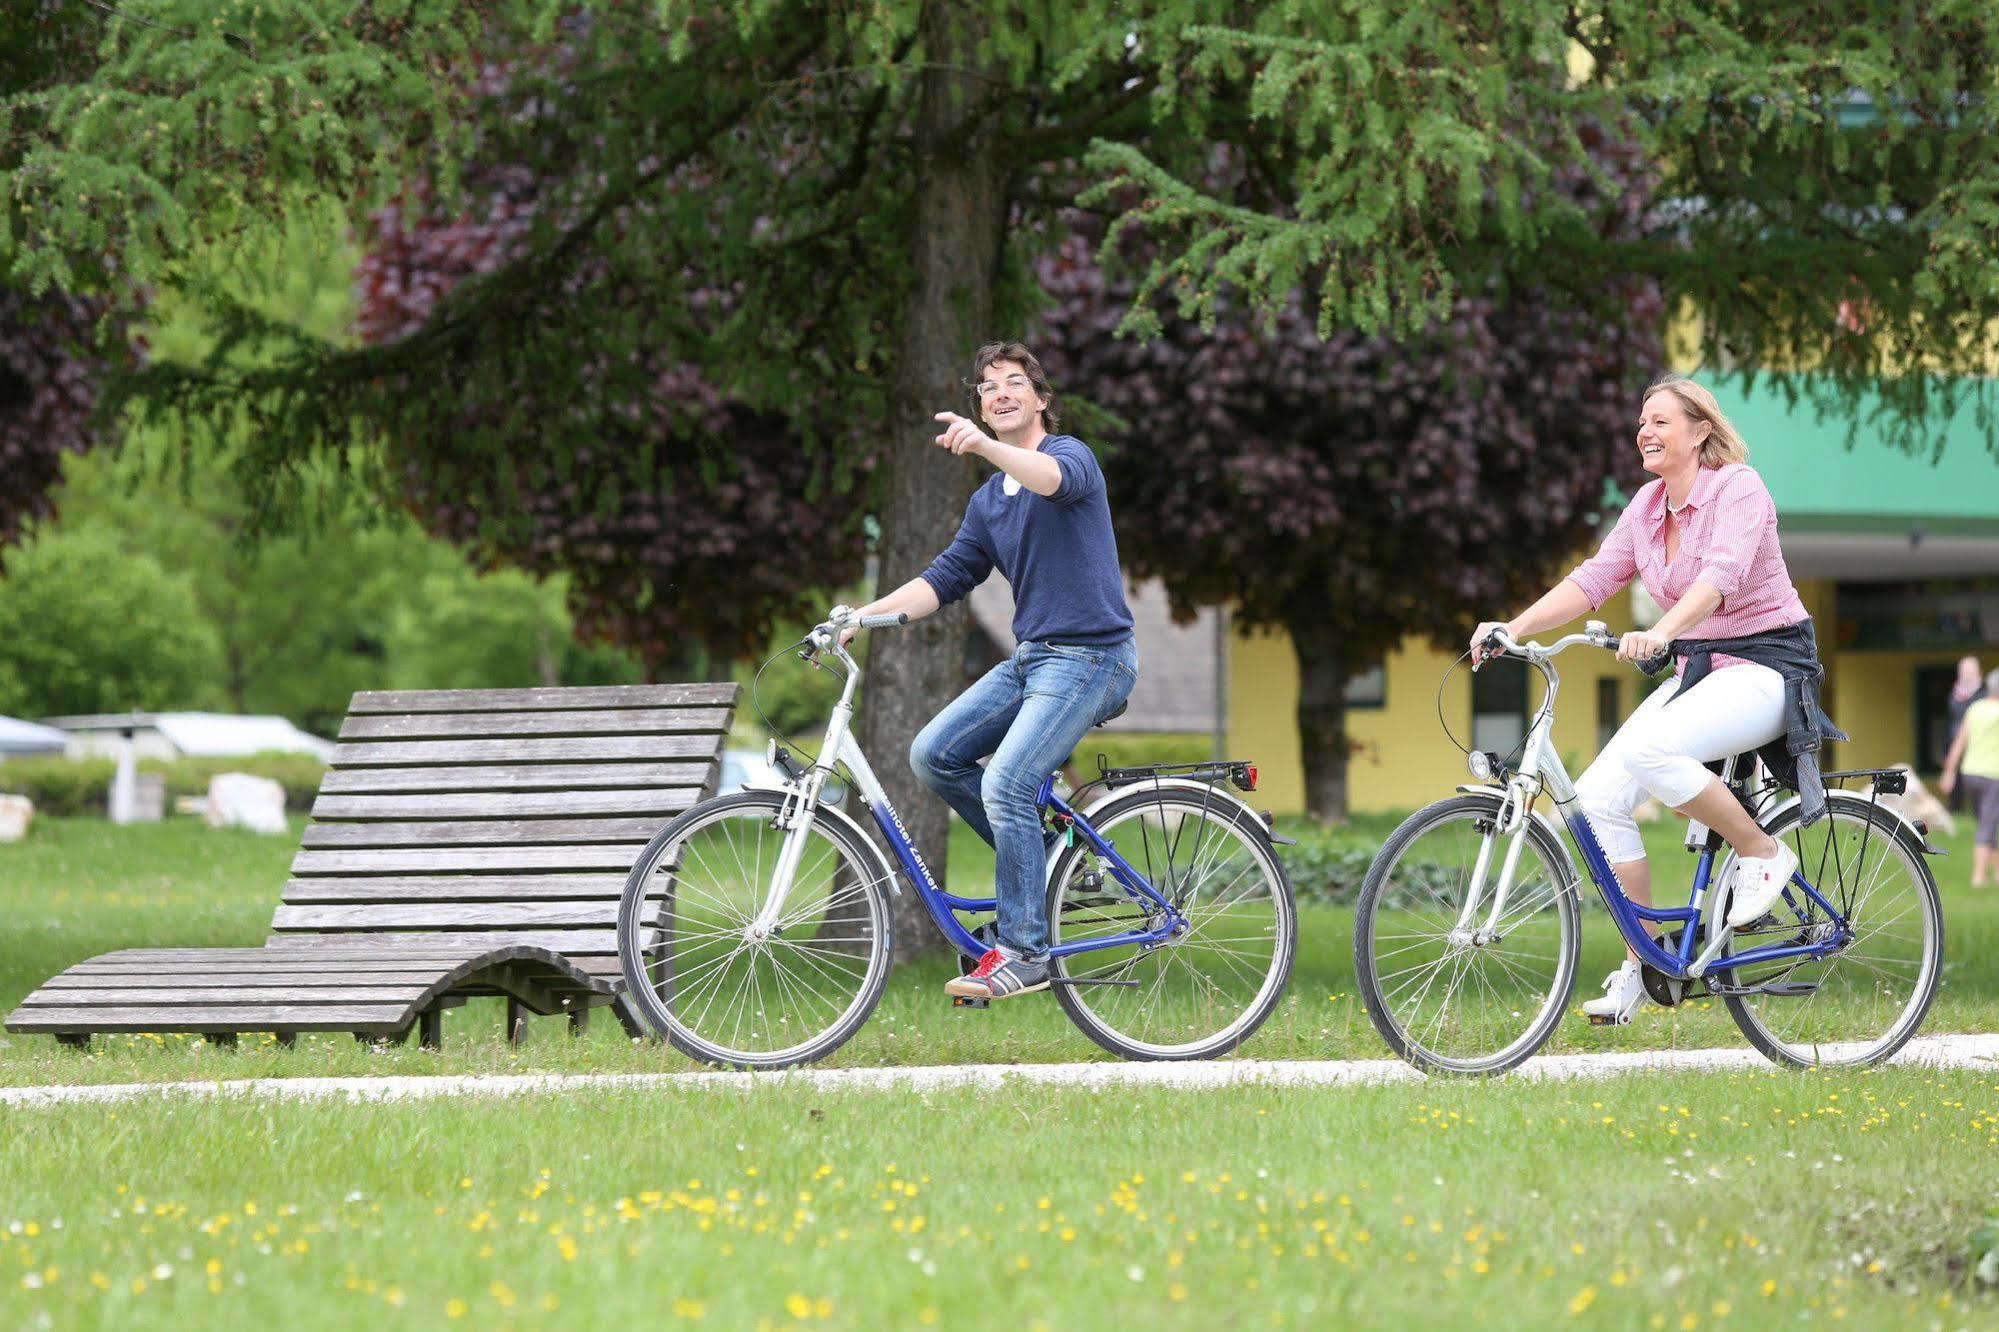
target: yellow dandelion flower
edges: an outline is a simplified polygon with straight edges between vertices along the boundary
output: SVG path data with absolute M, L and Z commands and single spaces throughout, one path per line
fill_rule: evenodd
M 447 1317 L 453 1319 L 462 1318 L 468 1311 L 468 1305 L 462 1298 L 454 1297 L 446 1302 L 445 1311 Z

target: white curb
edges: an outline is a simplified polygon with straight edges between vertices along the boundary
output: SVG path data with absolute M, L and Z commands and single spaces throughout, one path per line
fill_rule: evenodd
M 803 1086 L 821 1090 L 936 1090 L 997 1087 L 1011 1081 L 1078 1087 L 1138 1086 L 1195 1089 L 1254 1084 L 1277 1086 L 1368 1085 L 1421 1079 L 1423 1075 L 1397 1060 L 1317 1061 L 1227 1060 L 1197 1063 L 986 1064 L 906 1067 L 792 1070 L 772 1073 L 554 1074 L 304 1078 L 0 1088 L 0 1104 L 12 1108 L 118 1102 L 152 1096 L 254 1097 L 272 1099 L 343 1099 L 351 1103 L 453 1096 L 506 1096 L 588 1089 L 693 1089 L 742 1091 L 768 1086 Z M 1717 1071 L 1773 1067 L 1760 1054 L 1748 1049 L 1619 1052 L 1544 1056 L 1532 1059 L 1513 1075 L 1535 1080 L 1607 1077 L 1642 1071 Z M 1999 1034 L 1919 1036 L 1895 1057 L 1895 1064 L 1999 1071 Z

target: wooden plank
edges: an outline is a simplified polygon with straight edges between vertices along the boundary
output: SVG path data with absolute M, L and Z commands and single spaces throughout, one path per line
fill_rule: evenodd
M 409 1005 L 377 1004 L 292 1005 L 255 1003 L 178 1008 L 135 1006 L 100 1008 L 44 1008 L 8 1019 L 8 1030 L 27 1032 L 74 1028 L 108 1032 L 129 1031 L 185 1031 L 205 1028 L 247 1030 L 346 1030 L 362 1027 L 393 1029 L 412 1018 Z
M 559 739 L 512 739 L 365 742 L 337 744 L 330 763 L 333 768 L 443 765 L 458 764 L 580 763 L 607 760 L 659 760 L 712 757 L 719 749 L 720 734 Z
M 191 957 L 150 960 L 93 960 L 68 969 L 61 976 L 114 976 L 130 974 L 228 973 L 270 971 L 318 965 L 318 954 L 309 951 L 292 957 L 281 949 L 267 946 L 253 949 L 233 950 L 250 956 L 207 960 Z M 442 950 L 434 948 L 410 949 L 384 947 L 374 951 L 378 956 L 354 959 L 341 965 L 346 971 L 367 973 L 404 971 L 438 976 L 478 959 L 483 949 L 476 945 L 468 945 L 452 956 L 429 956 Z
M 643 847 L 671 818 L 663 814 L 631 819 L 594 818 L 530 820 L 482 820 L 426 822 L 380 822 L 313 824 L 305 830 L 300 845 L 307 849 L 480 846 L 571 846 L 601 843 L 625 843 Z M 636 859 L 636 851 L 626 855 L 627 863 Z
M 430 987 L 423 985 L 384 986 L 364 985 L 300 986 L 286 992 L 266 993 L 260 990 L 229 986 L 134 986 L 83 991 L 37 991 L 22 1002 L 23 1009 L 56 1006 L 143 1004 L 177 1006 L 265 1002 L 316 1003 L 320 1002 L 412 1004 L 425 996 Z
M 561 955 L 574 964 L 580 955 L 617 953 L 617 931 L 613 928 L 577 928 L 475 932 L 337 933 L 283 932 L 273 934 L 273 945 L 288 949 L 310 948 L 329 953 L 367 948 L 381 941 L 477 943 L 490 947 L 522 946 L 542 948 Z
M 613 844 L 599 846 L 437 849 L 302 850 L 293 858 L 292 873 L 296 876 L 323 874 L 334 875 L 462 873 L 502 874 L 522 870 L 578 871 L 601 870 L 628 871 L 637 854 L 636 847 Z
M 722 737 L 710 751 L 693 761 L 658 763 L 575 764 L 415 767 L 335 770 L 327 773 L 320 786 L 320 796 L 421 792 L 464 793 L 516 791 L 565 793 L 589 789 L 706 788 L 718 766 L 713 754 L 720 749 Z
M 383 968 L 368 966 L 356 958 L 352 964 L 325 962 L 312 972 L 291 966 L 267 966 L 261 970 L 218 968 L 211 970 L 142 970 L 135 968 L 113 972 L 69 972 L 48 978 L 35 994 L 45 994 L 50 990 L 110 990 L 147 984 L 175 984 L 179 986 L 235 986 L 241 990 L 281 990 L 287 986 L 322 986 L 336 982 L 358 986 L 433 986 L 453 968 Z
M 497 901 L 531 899 L 597 898 L 615 900 L 621 895 L 626 880 L 624 875 L 549 874 L 545 875 L 468 875 L 302 878 L 287 882 L 282 901 L 291 904 L 382 901 Z
M 283 964 L 281 959 L 267 943 L 255 946 L 207 949 L 131 949 L 107 954 L 79 963 L 64 973 L 124 968 L 159 966 L 269 967 Z M 430 966 L 449 968 L 478 957 L 478 947 L 453 941 L 439 946 L 385 948 L 370 965 L 415 968 Z M 301 960 L 310 960 L 312 953 L 301 954 Z
M 569 710 L 573 709 L 734 705 L 741 689 L 734 682 L 614 686 L 566 686 L 513 689 L 393 691 L 360 691 L 351 696 L 349 714 L 519 710 Z
M 280 906 L 273 919 L 273 931 L 302 930 L 477 929 L 593 925 L 616 926 L 619 908 L 616 901 L 586 902 L 387 904 L 343 906 Z
M 515 794 L 480 794 L 320 795 L 312 807 L 312 816 L 320 820 L 494 819 L 543 817 L 669 815 L 681 812 L 698 801 L 698 792 L 688 787 L 644 790 L 556 791 Z
M 351 715 L 342 724 L 338 738 L 343 741 L 403 739 L 460 739 L 490 737 L 535 737 L 726 732 L 733 709 L 726 707 L 681 707 L 582 711 L 488 712 Z

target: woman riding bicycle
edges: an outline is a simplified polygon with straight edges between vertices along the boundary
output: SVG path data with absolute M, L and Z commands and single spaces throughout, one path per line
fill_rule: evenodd
M 1822 814 L 1825 802 L 1815 757 L 1823 739 L 1843 740 L 1818 703 L 1822 676 L 1811 619 L 1792 583 L 1779 544 L 1775 506 L 1760 476 L 1747 465 L 1748 448 L 1706 388 L 1686 378 L 1667 377 L 1645 393 L 1636 440 L 1643 468 L 1658 478 L 1641 487 L 1595 554 L 1510 622 L 1481 622 L 1471 641 L 1475 664 L 1493 653 L 1485 640 L 1497 628 L 1517 640 L 1568 622 L 1596 609 L 1637 577 L 1666 613 L 1651 630 L 1626 633 L 1619 644 L 1618 659 L 1644 663 L 1676 656 L 1677 672 L 1638 707 L 1576 784 L 1577 793 L 1626 895 L 1644 906 L 1652 902 L 1649 866 L 1632 810 L 1647 794 L 1720 834 L 1739 856 L 1727 923 L 1741 929 L 1768 913 L 1798 865 L 1794 851 L 1764 831 L 1705 763 L 1759 749 L 1767 766 L 1802 792 L 1806 824 Z M 1604 995 L 1583 1005 L 1590 1015 L 1622 1022 L 1647 998 L 1638 961 L 1632 956 L 1605 981 Z
M 967 595 L 997 566 L 1014 593 L 1016 651 L 931 719 L 912 744 L 910 760 L 915 773 L 995 849 L 998 947 L 987 952 L 973 972 L 946 984 L 951 994 L 988 1000 L 1048 989 L 1050 936 L 1045 895 L 1046 855 L 1036 798 L 1041 782 L 1064 761 L 1092 727 L 1123 704 L 1137 680 L 1137 663 L 1102 471 L 1088 447 L 1071 436 L 1054 434 L 1053 394 L 1038 360 L 1023 344 L 994 342 L 979 349 L 973 365 L 973 387 L 981 415 L 998 438 L 956 413 L 940 412 L 938 446 L 983 458 L 1000 469 L 974 492 L 955 540 L 921 575 L 858 611 L 861 616 L 902 613 L 915 620 Z

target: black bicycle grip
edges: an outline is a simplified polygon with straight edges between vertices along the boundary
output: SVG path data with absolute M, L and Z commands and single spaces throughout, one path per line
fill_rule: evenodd
M 866 629 L 901 626 L 907 623 L 909 618 L 907 613 L 899 613 L 875 615 L 863 617 L 859 626 Z

